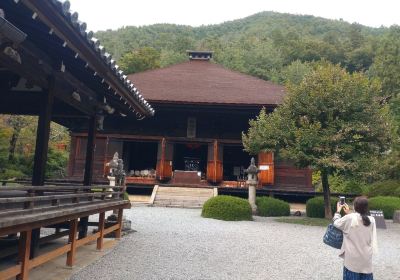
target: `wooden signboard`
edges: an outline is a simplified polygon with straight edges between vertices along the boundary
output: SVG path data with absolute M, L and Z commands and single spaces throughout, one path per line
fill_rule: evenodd
M 382 210 L 370 210 L 370 216 L 374 217 L 376 222 L 376 227 L 378 228 L 385 229 L 387 228 L 386 225 L 383 212 Z

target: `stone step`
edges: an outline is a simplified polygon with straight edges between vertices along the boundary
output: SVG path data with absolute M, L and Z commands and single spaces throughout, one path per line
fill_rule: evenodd
M 185 198 L 186 197 L 195 197 L 204 198 L 208 198 L 212 196 L 212 194 L 204 195 L 206 194 L 197 195 L 199 194 L 192 194 L 174 193 L 158 193 L 157 192 L 156 197 L 171 197 L 169 196 Z
M 212 189 L 186 188 L 182 187 L 158 187 L 153 194 L 154 197 L 153 206 L 168 207 L 193 208 L 202 208 L 203 204 L 210 198 L 214 196 L 214 190 Z
M 206 190 L 192 189 L 180 188 L 170 189 L 166 189 L 159 187 L 158 192 L 159 193 L 179 193 L 196 194 L 212 194 L 213 192 L 213 190 Z

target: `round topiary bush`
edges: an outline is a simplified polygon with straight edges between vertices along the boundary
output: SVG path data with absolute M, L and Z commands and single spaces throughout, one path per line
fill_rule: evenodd
M 208 218 L 212 218 L 222 220 L 229 221 L 252 220 L 252 210 L 248 200 L 236 197 L 220 195 L 215 197 L 211 198 L 204 203 L 202 210 L 202 217 Z
M 385 219 L 392 219 L 395 210 L 400 210 L 400 198 L 396 197 L 384 196 L 378 196 L 369 199 L 369 209 L 374 210 L 382 210 L 384 214 Z
M 289 203 L 286 202 L 278 199 L 267 197 L 257 197 L 256 200 L 257 207 L 258 213 L 261 216 L 289 216 L 290 214 L 290 207 Z
M 400 197 L 400 181 L 392 180 L 385 180 L 387 181 L 383 181 L 377 182 L 368 186 L 366 191 L 365 193 L 368 197 L 383 196 L 396 196 Z
M 322 197 L 315 197 L 308 200 L 307 199 L 306 206 L 306 214 L 308 217 L 317 218 L 323 218 L 325 217 L 324 198 Z M 336 205 L 338 200 L 334 198 L 331 198 L 331 205 L 332 212 L 333 214 L 336 210 Z

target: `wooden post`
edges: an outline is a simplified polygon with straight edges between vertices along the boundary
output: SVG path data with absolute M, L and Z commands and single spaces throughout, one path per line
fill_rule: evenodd
M 31 245 L 30 254 L 30 258 L 32 259 L 38 256 L 39 247 L 40 233 L 40 228 L 36 228 L 32 230 Z
M 68 266 L 72 267 L 74 263 L 75 259 L 76 250 L 77 232 L 78 220 L 76 219 L 70 221 L 70 228 L 69 237 L 69 241 L 71 245 L 70 251 L 68 251 L 67 256 L 67 266 Z
M 90 186 L 92 185 L 93 177 L 93 166 L 95 147 L 96 135 L 97 127 L 97 120 L 96 116 L 92 116 L 89 120 L 89 125 L 87 142 L 86 153 L 85 167 L 84 178 L 84 185 L 86 186 Z
M 115 235 L 116 239 L 120 239 L 121 237 L 122 226 L 123 212 L 123 208 L 119 208 L 121 209 L 118 209 L 118 218 L 117 222 L 119 226 L 115 233 Z
M 32 182 L 32 186 L 43 186 L 45 179 L 45 171 L 47 159 L 49 137 L 50 133 L 50 126 L 52 117 L 52 113 L 54 97 L 54 78 L 51 78 L 49 82 L 49 88 L 46 93 L 45 97 L 41 105 L 39 117 L 38 122 L 36 144 L 34 159 Z
M 87 141 L 86 154 L 85 165 L 84 178 L 84 182 L 83 182 L 85 186 L 91 186 L 93 182 L 93 167 L 95 148 L 96 137 L 97 127 L 97 116 L 92 116 L 89 120 L 89 124 Z M 87 236 L 88 226 L 87 227 L 88 217 L 84 217 L 80 219 L 80 223 L 79 240 Z
M 88 221 L 89 217 L 87 215 L 86 217 L 82 217 L 80 218 L 79 227 L 80 230 L 79 231 L 78 239 L 81 239 L 86 237 L 87 236 L 88 226 Z
M 21 263 L 21 273 L 17 276 L 17 280 L 28 280 L 29 276 L 29 262 L 30 256 L 31 240 L 32 232 L 33 231 L 29 230 L 25 232 L 21 232 L 21 234 L 19 242 L 19 260 Z
M 102 250 L 103 248 L 104 231 L 105 223 L 105 212 L 101 212 L 99 216 L 99 221 L 98 230 L 100 234 L 99 238 L 97 240 L 97 250 Z

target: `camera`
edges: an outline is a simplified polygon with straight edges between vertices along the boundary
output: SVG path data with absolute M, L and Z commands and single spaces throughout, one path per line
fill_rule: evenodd
M 344 196 L 340 196 L 339 198 L 340 200 L 340 204 L 343 205 L 345 204 L 345 197 Z

